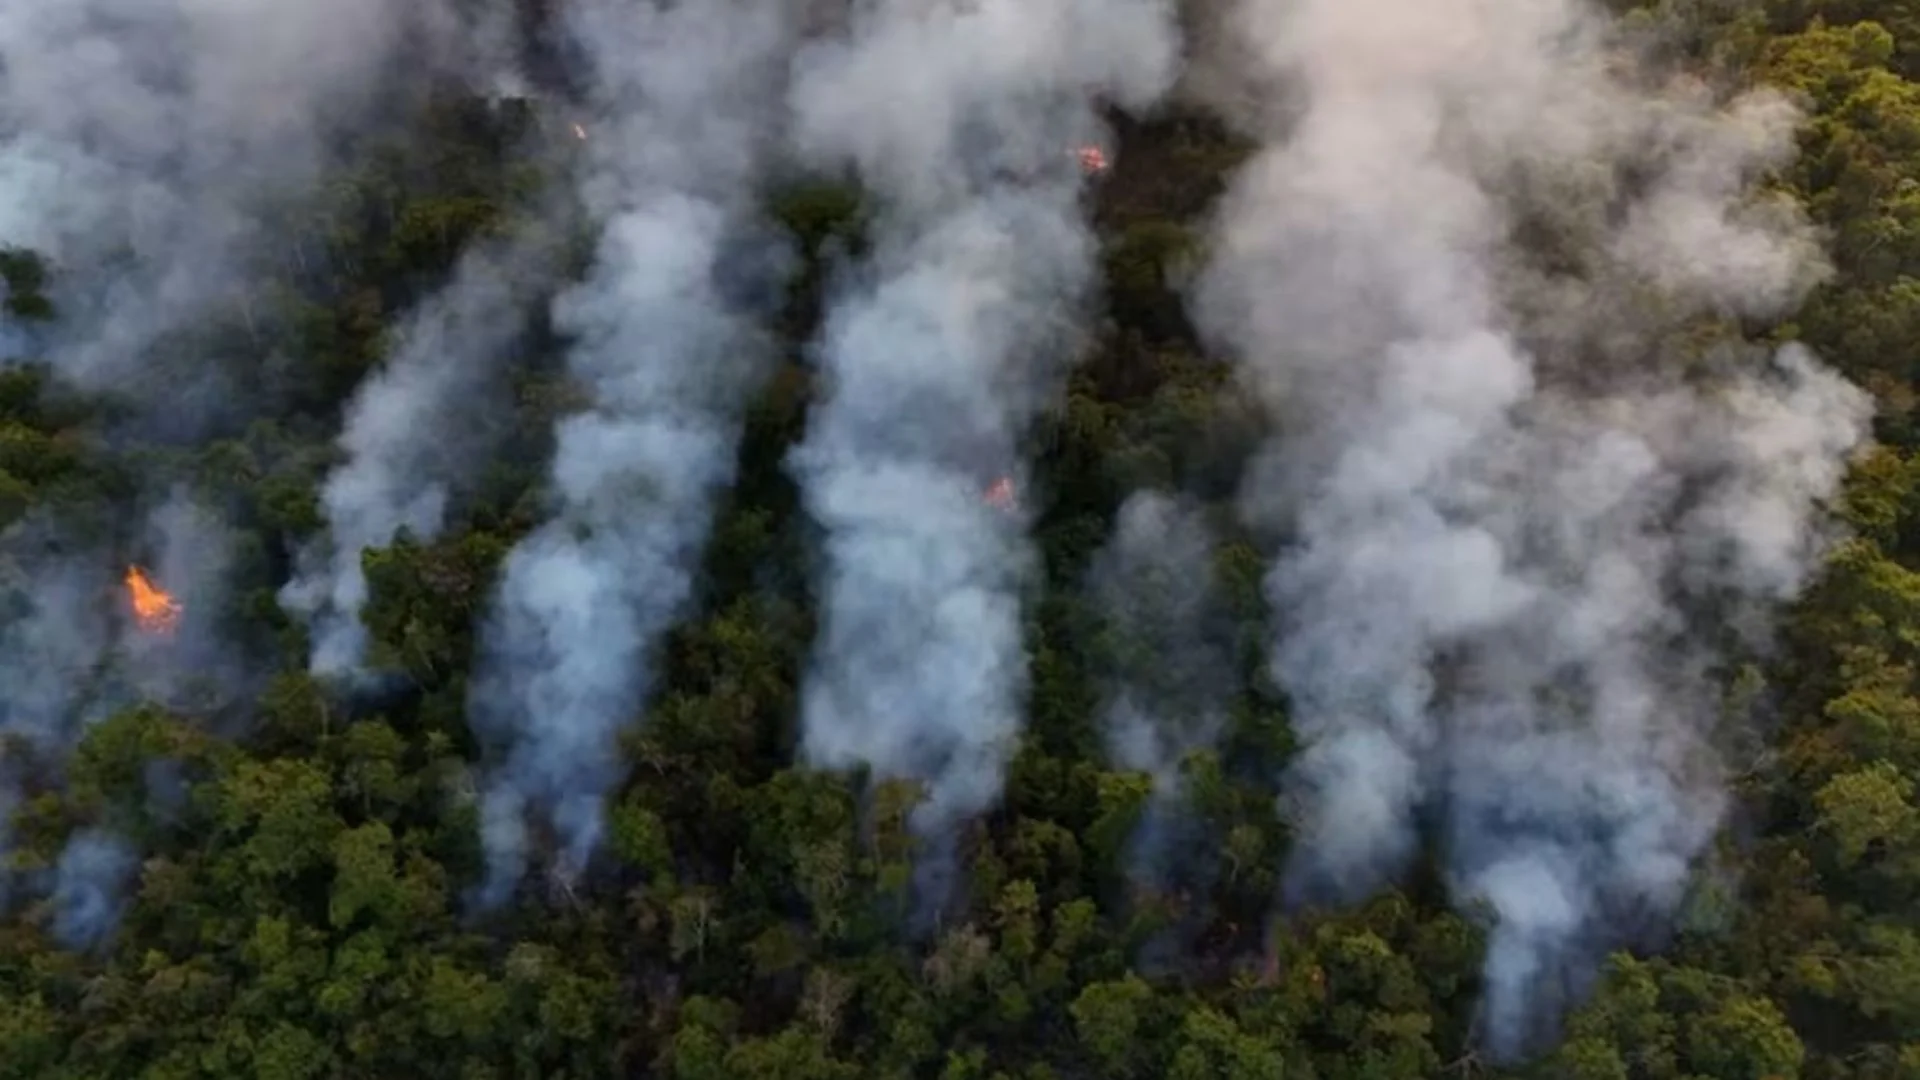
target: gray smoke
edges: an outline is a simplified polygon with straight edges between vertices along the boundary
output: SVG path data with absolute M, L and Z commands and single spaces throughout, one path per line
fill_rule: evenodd
M 1697 85 L 1638 76 L 1602 18 L 1574 0 L 1250 0 L 1238 11 L 1240 40 L 1295 92 L 1290 123 L 1242 173 L 1222 209 L 1198 312 L 1278 418 L 1281 431 L 1246 490 L 1248 517 L 1290 536 L 1266 583 L 1280 626 L 1271 661 L 1305 746 L 1287 780 L 1299 841 L 1285 880 L 1294 902 L 1353 900 L 1383 886 L 1404 868 L 1416 846 L 1416 813 L 1440 819 L 1455 890 L 1493 910 L 1484 1021 L 1489 1048 L 1507 1056 L 1532 1048 L 1602 951 L 1637 921 L 1669 912 L 1718 822 L 1723 800 L 1713 746 L 1715 641 L 1733 632 L 1764 645 L 1765 605 L 1794 595 L 1815 567 L 1825 539 L 1818 511 L 1868 430 L 1869 399 L 1794 347 L 1765 360 L 1732 343 L 1697 356 L 1674 345 L 1705 316 L 1766 315 L 1788 307 L 1824 272 L 1806 221 L 1791 207 L 1743 195 L 1752 178 L 1791 154 L 1795 114 L 1766 91 L 1719 104 Z
M 218 514 L 184 490 L 177 490 L 145 516 L 137 545 L 151 579 L 179 602 L 178 618 L 167 633 L 143 630 L 136 624 L 122 577 L 126 569 L 108 544 L 76 544 L 38 518 L 30 518 L 0 535 L 0 811 L 18 805 L 25 783 L 55 779 L 88 727 L 121 709 L 142 701 L 196 715 L 219 709 L 247 693 L 251 674 L 235 656 L 223 633 L 232 532 Z M 5 816 L 0 816 L 0 859 L 10 849 Z M 8 758 L 15 750 L 29 757 L 34 774 L 23 773 L 29 762 Z
M 143 412 L 191 434 L 203 413 L 233 406 L 214 358 L 195 350 L 182 364 L 155 361 L 155 344 L 244 299 L 258 274 L 250 260 L 297 237 L 298 221 L 273 219 L 269 204 L 309 187 L 326 163 L 329 139 L 377 120 L 377 91 L 403 59 L 415 69 L 478 60 L 458 52 L 461 23 L 441 4 L 395 5 L 378 0 L 21 0 L 0 10 L 0 245 L 32 249 L 52 260 L 59 320 L 40 330 L 42 354 L 64 378 L 85 389 L 125 390 L 142 400 Z
M 1225 722 L 1225 709 L 1236 688 L 1230 626 L 1217 594 L 1212 569 L 1214 538 L 1200 507 L 1156 492 L 1140 492 L 1130 497 L 1119 512 L 1112 537 L 1094 561 L 1088 584 L 1101 629 L 1098 670 L 1107 698 L 1103 709 L 1109 756 L 1121 768 L 1145 772 L 1153 779 L 1154 795 L 1134 842 L 1133 869 L 1137 877 L 1158 883 L 1173 867 L 1181 764 L 1192 752 L 1214 745 Z
M 44 521 L 28 518 L 0 535 L 0 736 L 20 738 L 37 747 L 59 739 L 64 718 L 72 714 L 89 673 L 99 662 L 114 631 L 109 601 L 118 585 L 113 562 L 64 550 L 53 542 Z
M 64 315 L 48 357 L 65 376 L 88 388 L 118 388 L 163 378 L 172 412 L 213 407 L 217 383 L 207 369 L 155 371 L 146 353 L 164 335 L 187 328 L 215 307 L 242 300 L 251 275 L 246 258 L 263 250 L 271 223 L 263 218 L 264 198 L 297 190 L 316 176 L 329 137 L 367 121 L 380 80 L 402 57 L 401 45 L 433 40 L 429 27 L 453 25 L 435 5 L 396 5 L 377 0 L 19 0 L 0 11 L 0 243 L 39 250 L 60 269 L 57 300 Z M 405 58 L 417 65 L 442 59 L 407 49 Z
M 481 902 L 502 901 L 520 879 L 528 856 L 527 815 L 538 812 L 559 836 L 561 874 L 578 873 L 599 841 L 604 797 L 624 773 L 615 737 L 638 716 L 651 690 L 652 652 L 659 638 L 688 608 L 716 497 L 731 485 L 743 413 L 762 376 L 770 346 L 741 305 L 742 281 L 776 271 L 786 249 L 754 228 L 753 201 L 793 30 L 780 6 L 718 0 L 696 5 L 586 3 L 569 10 L 570 29 L 590 63 L 589 165 L 580 181 L 583 201 L 606 224 L 590 276 L 555 301 L 555 320 L 573 339 L 568 366 L 592 404 L 560 424 L 551 476 L 554 516 L 511 552 L 486 626 L 469 712 L 483 737 L 506 757 L 485 781 L 481 812 L 490 873 Z
M 11 285 L 0 276 L 0 368 L 29 358 L 35 350 L 34 335 L 26 320 L 16 317 L 10 309 Z
M 123 892 L 138 867 L 138 855 L 119 838 L 104 830 L 88 829 L 71 836 L 58 861 L 52 898 L 54 936 L 65 948 L 89 949 L 104 941 L 117 925 L 124 905 Z
M 235 652 L 226 633 L 230 596 L 229 575 L 236 534 L 225 516 L 209 502 L 181 487 L 148 514 L 140 547 L 152 557 L 146 567 L 155 583 L 166 590 L 180 606 L 173 628 L 164 635 L 134 630 L 122 634 L 121 684 L 103 706 L 116 709 L 138 700 L 195 713 L 235 699 L 248 687 L 254 674 Z
M 488 443 L 489 416 L 497 412 L 496 385 L 504 355 L 525 330 L 530 299 L 524 278 L 531 254 L 515 245 L 490 245 L 464 255 L 450 283 L 411 314 L 386 365 L 360 385 L 348 406 L 340 444 L 346 459 L 328 476 L 320 494 L 328 532 L 300 554 L 298 574 L 281 589 L 282 607 L 307 621 L 311 638 L 311 671 L 321 676 L 349 676 L 362 672 L 368 643 L 360 612 L 368 597 L 361 559 L 365 552 L 389 545 L 403 529 L 419 542 L 434 539 L 445 524 L 449 496 L 472 474 Z
M 802 157 L 824 166 L 855 166 L 879 205 L 870 264 L 830 310 L 818 347 L 823 392 L 792 463 L 810 513 L 825 531 L 821 634 L 803 694 L 803 754 L 824 768 L 870 765 L 880 777 L 912 777 L 927 786 L 914 823 L 941 864 L 955 824 L 994 802 L 1019 724 L 1025 682 L 1020 597 L 1035 567 L 1023 509 L 983 497 L 1002 476 L 1024 492 L 1017 440 L 1057 391 L 1076 344 L 1076 319 L 1092 285 L 1093 244 L 1082 214 L 1075 148 L 1100 140 L 1096 99 L 1144 109 L 1169 88 L 1178 56 L 1169 8 L 1156 0 L 988 0 L 964 7 L 891 0 L 855 9 L 847 32 L 805 52 L 795 70 L 793 137 Z
M 88 689 L 98 682 L 115 629 L 109 599 L 117 585 L 111 562 L 62 550 L 45 520 L 31 516 L 0 533 L 0 906 L 10 902 L 15 884 L 9 864 L 12 848 L 12 817 L 33 782 L 42 781 L 47 763 L 60 761 L 76 736 Z
M 28 344 L 67 381 L 83 389 L 123 392 L 136 401 L 138 417 L 193 436 L 212 412 L 234 407 L 217 358 L 198 346 L 172 355 L 158 347 L 176 335 L 202 330 L 257 285 L 259 259 L 282 252 L 301 226 L 283 208 L 310 190 L 339 136 L 381 122 L 379 94 L 402 63 L 410 73 L 479 60 L 463 38 L 468 25 L 440 3 L 394 5 L 375 0 L 288 3 L 281 0 L 25 0 L 0 6 L 0 248 L 29 248 L 51 260 L 57 320 L 36 326 Z M 229 704 L 245 681 L 239 663 L 218 638 L 225 610 L 226 526 L 216 516 L 178 496 L 152 512 L 132 554 L 184 603 L 178 626 L 164 635 L 134 629 L 120 577 L 128 555 L 97 520 L 70 532 L 38 518 L 0 538 L 9 602 L 0 612 L 0 731 L 30 748 L 48 783 L 87 724 L 139 698 L 197 712 Z M 71 872 L 99 883 L 100 847 L 87 841 Z M 12 761 L 0 762 L 0 805 L 17 802 L 20 778 Z M 86 926 L 98 921 L 89 886 L 72 893 Z M 19 333 L 0 330 L 0 352 L 20 353 Z

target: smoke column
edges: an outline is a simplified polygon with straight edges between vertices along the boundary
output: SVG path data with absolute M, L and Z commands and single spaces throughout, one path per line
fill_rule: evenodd
M 54 935 L 66 948 L 90 948 L 105 940 L 117 925 L 124 904 L 123 891 L 138 866 L 138 856 L 121 839 L 100 830 L 82 830 L 70 839 L 57 863 L 55 883 L 52 896 Z
M 66 376 L 88 389 L 125 388 L 141 377 L 166 379 L 170 414 L 214 407 L 217 385 L 188 384 L 177 370 L 155 374 L 146 351 L 165 334 L 189 326 L 213 305 L 239 299 L 249 283 L 245 257 L 261 248 L 258 198 L 309 181 L 323 162 L 324 139 L 366 119 L 381 73 L 392 70 L 408 31 L 436 21 L 431 5 L 410 13 L 380 0 L 221 0 L 15 0 L 0 11 L 0 244 L 36 249 L 60 268 L 55 300 L 64 315 L 47 357 Z M 194 379 L 214 379 L 203 364 Z
M 945 873 L 953 827 L 997 798 L 1019 719 L 1025 680 L 1019 592 L 1034 563 L 1020 514 L 982 498 L 997 477 L 1017 477 L 1017 437 L 1056 392 L 1074 345 L 1074 319 L 1091 286 L 1092 241 L 1078 204 L 1079 178 L 1074 149 L 1099 135 L 1096 99 L 1144 109 L 1168 89 L 1178 56 L 1170 12 L 1155 0 L 988 0 L 962 8 L 891 0 L 855 9 L 848 33 L 805 52 L 795 70 L 794 139 L 803 157 L 825 166 L 852 164 L 880 205 L 870 266 L 829 312 L 818 347 L 824 393 L 791 462 L 809 511 L 825 532 L 821 634 L 803 694 L 803 754 L 824 768 L 870 765 L 879 776 L 913 778 L 927 785 L 914 825 L 932 844 L 927 872 Z
M 147 633 L 123 624 L 119 663 L 122 685 L 112 688 L 94 719 L 139 700 L 193 712 L 217 701 L 237 699 L 248 686 L 251 674 L 224 634 L 230 596 L 228 580 L 235 537 L 229 523 L 219 511 L 186 489 L 177 488 L 147 514 L 141 552 L 151 554 L 150 566 L 157 583 L 169 592 L 181 608 L 173 630 L 164 634 Z
M 403 528 L 419 541 L 431 540 L 444 527 L 448 498 L 455 485 L 469 477 L 486 443 L 486 415 L 503 355 L 525 330 L 529 297 L 518 279 L 529 253 L 489 247 L 470 252 L 462 259 L 451 282 L 412 315 L 388 364 L 360 385 L 348 407 L 340 443 L 347 459 L 330 474 L 320 494 L 329 533 L 301 554 L 299 574 L 282 589 L 281 602 L 288 611 L 307 619 L 311 638 L 311 670 L 322 676 L 352 675 L 363 671 L 368 638 L 360 616 L 368 594 L 360 557 L 368 550 L 389 545 Z
M 15 317 L 9 302 L 12 295 L 11 287 L 4 277 L 0 277 L 0 369 L 26 358 L 33 352 L 33 337 L 25 320 Z M 5 252 L 0 250 L 0 257 L 4 257 Z
M 590 164 L 580 182 L 587 211 L 606 222 L 591 275 L 555 301 L 555 321 L 573 340 L 567 363 L 593 404 L 560 424 L 551 477 L 555 516 L 511 552 L 483 635 L 481 669 L 468 710 L 483 738 L 506 757 L 485 783 L 481 811 L 490 875 L 479 899 L 487 905 L 505 900 L 525 870 L 528 813 L 540 813 L 559 836 L 561 874 L 578 873 L 600 839 L 604 797 L 623 775 L 615 736 L 636 717 L 650 690 L 652 647 L 694 598 L 694 578 L 717 495 L 731 485 L 742 415 L 760 379 L 769 346 L 734 295 L 782 261 L 786 249 L 754 228 L 753 200 L 793 33 L 778 5 L 719 0 L 677 5 L 588 3 L 569 10 L 570 29 L 591 66 Z
M 57 779 L 75 745 L 95 723 L 141 700 L 194 714 L 229 704 L 250 689 L 249 674 L 222 633 L 231 537 L 226 522 L 182 488 L 145 514 L 138 552 L 151 558 L 153 577 L 181 605 L 178 621 L 164 634 L 139 629 L 134 622 L 113 549 L 63 541 L 43 519 L 31 518 L 0 534 L 0 608 L 10 609 L 0 624 L 0 739 L 19 740 L 32 754 L 31 763 L 7 761 L 0 751 L 0 860 L 8 853 L 7 817 L 21 799 L 23 781 Z M 75 873 L 100 863 L 92 856 L 82 854 Z M 0 872 L 0 903 L 5 901 L 5 874 Z M 30 778 L 19 771 L 30 765 L 36 771 Z
M 54 271 L 48 290 L 58 314 L 23 341 L 16 324 L 0 323 L 0 362 L 13 362 L 28 347 L 70 385 L 126 396 L 138 425 L 196 438 L 214 413 L 246 408 L 221 370 L 234 358 L 158 348 L 172 336 L 207 326 L 209 317 L 251 291 L 274 224 L 272 203 L 305 194 L 331 157 L 333 139 L 381 122 L 375 108 L 404 60 L 406 75 L 477 60 L 462 43 L 464 22 L 438 3 L 395 5 L 374 0 L 17 0 L 0 6 L 0 249 L 29 249 L 48 258 Z M 110 544 L 54 538 L 55 525 L 39 519 L 0 536 L 0 557 L 20 604 L 0 617 L 0 731 L 25 738 L 41 767 L 57 769 L 84 726 L 138 696 L 182 707 L 206 706 L 238 687 L 237 661 L 217 639 L 226 551 L 224 524 L 177 498 L 152 513 L 145 547 L 160 554 L 159 582 L 185 600 L 181 624 L 163 640 L 144 636 L 110 614 L 124 555 Z M 83 834 L 62 860 L 55 900 L 82 938 L 108 923 L 118 879 L 106 834 Z M 0 774 L 0 812 L 18 800 L 17 776 Z
M 1107 693 L 1104 715 L 1110 758 L 1122 768 L 1146 772 L 1153 780 L 1155 794 L 1133 844 L 1135 875 L 1158 882 L 1172 871 L 1181 763 L 1191 752 L 1213 745 L 1223 725 L 1225 706 L 1236 685 L 1229 633 L 1215 589 L 1212 568 L 1214 540 L 1199 507 L 1156 492 L 1141 492 L 1130 497 L 1118 513 L 1113 536 L 1094 561 L 1089 580 L 1091 598 L 1103 625 L 1100 671 Z
M 0 622 L 0 740 L 22 743 L 35 759 L 60 754 L 69 743 L 86 688 L 101 670 L 114 623 L 100 601 L 116 587 L 107 561 L 64 554 L 53 544 L 44 523 L 31 518 L 0 534 L 0 605 L 9 615 Z M 11 816 L 20 803 L 29 763 L 13 758 L 10 748 L 0 748 L 0 904 L 5 904 L 12 883 L 3 863 L 11 853 Z
M 1416 850 L 1416 814 L 1438 821 L 1456 895 L 1485 901 L 1494 913 L 1482 1023 L 1490 1052 L 1509 1057 L 1535 1048 L 1618 934 L 1672 909 L 1725 801 L 1708 736 L 1716 720 L 1712 639 L 1734 627 L 1759 643 L 1766 604 L 1792 596 L 1816 566 L 1824 538 L 1817 512 L 1867 431 L 1869 399 L 1794 347 L 1767 360 L 1730 345 L 1692 362 L 1670 345 L 1696 316 L 1766 315 L 1788 308 L 1824 270 L 1796 209 L 1742 196 L 1752 178 L 1791 154 L 1795 113 L 1767 92 L 1716 103 L 1698 86 L 1637 76 L 1605 20 L 1572 0 L 1250 0 L 1237 12 L 1238 39 L 1296 94 L 1291 122 L 1241 174 L 1222 209 L 1197 311 L 1278 417 L 1279 434 L 1246 490 L 1249 519 L 1288 535 L 1266 583 L 1279 624 L 1271 661 L 1304 747 L 1286 781 L 1299 839 L 1284 880 L 1291 903 L 1351 901 L 1389 883 Z

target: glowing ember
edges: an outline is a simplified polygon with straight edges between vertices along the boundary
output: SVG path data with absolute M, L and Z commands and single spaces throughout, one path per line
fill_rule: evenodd
M 144 632 L 159 634 L 169 634 L 176 628 L 181 614 L 180 604 L 155 584 L 139 568 L 129 566 L 125 580 L 136 621 Z
M 1106 154 L 1100 147 L 1089 145 L 1076 148 L 1075 153 L 1083 171 L 1090 175 L 1105 172 L 1110 166 L 1110 162 Z
M 585 141 L 588 136 L 585 128 L 580 123 L 573 123 L 572 129 L 577 139 Z
M 1012 510 L 1015 505 L 1015 491 L 1011 478 L 1001 477 L 988 487 L 983 496 L 988 504 L 1000 510 Z

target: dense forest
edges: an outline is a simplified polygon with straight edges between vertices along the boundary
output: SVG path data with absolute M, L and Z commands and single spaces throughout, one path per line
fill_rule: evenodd
M 1920 127 L 1920 12 L 1897 0 L 1314 0 L 757 4 L 745 0 L 179 4 L 9 0 L 0 47 L 0 1077 L 520 1077 L 1407 1080 L 1420 1076 L 1920 1080 L 1920 375 Z

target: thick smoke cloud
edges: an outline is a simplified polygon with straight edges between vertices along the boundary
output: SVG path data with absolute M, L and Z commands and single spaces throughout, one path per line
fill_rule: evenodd
M 762 376 L 769 346 L 753 323 L 748 286 L 778 270 L 786 249 L 753 223 L 753 201 L 794 30 L 780 6 L 722 0 L 669 6 L 587 3 L 569 11 L 570 29 L 590 67 L 590 157 L 580 188 L 589 213 L 606 221 L 591 275 L 555 301 L 555 323 L 574 339 L 567 361 L 592 406 L 560 424 L 551 479 L 555 516 L 511 552 L 486 627 L 469 716 L 504 759 L 486 780 L 481 813 L 490 874 L 481 901 L 502 901 L 520 879 L 529 853 L 528 814 L 537 812 L 558 835 L 562 874 L 578 873 L 600 839 L 604 798 L 621 776 L 616 733 L 634 719 L 651 691 L 652 648 L 693 599 L 697 566 L 718 495 L 732 483 L 742 415 Z
M 1138 109 L 1154 102 L 1173 80 L 1177 51 L 1170 12 L 1156 0 L 989 0 L 962 8 L 894 1 L 856 8 L 847 31 L 801 56 L 792 97 L 795 145 L 807 161 L 855 167 L 880 204 L 870 263 L 830 311 L 817 348 L 824 392 L 792 462 L 810 513 L 826 532 L 821 635 L 803 695 L 803 753 L 814 764 L 834 768 L 862 765 L 927 785 L 914 825 L 934 846 L 929 868 L 943 865 L 954 825 L 992 804 L 1019 724 L 1025 678 L 1019 593 L 1034 569 L 1023 513 L 982 497 L 999 477 L 1024 490 L 1017 456 L 1020 433 L 1056 392 L 1075 343 L 1075 317 L 1091 286 L 1092 242 L 1081 212 L 1075 148 L 1098 140 L 1097 98 Z
M 474 27 L 498 25 L 501 6 L 457 16 L 450 3 L 394 5 L 377 0 L 25 0 L 0 6 L 0 250 L 28 249 L 49 259 L 55 320 L 31 324 L 0 320 L 0 362 L 43 358 L 70 386 L 121 395 L 132 407 L 112 429 L 191 439 L 206 434 L 208 420 L 249 408 L 231 374 L 271 367 L 212 352 L 201 332 L 246 302 L 263 262 L 298 243 L 298 224 L 285 209 L 305 198 L 348 134 L 382 124 L 396 81 L 417 86 L 423 75 L 488 64 L 489 39 Z M 86 725 L 139 698 L 204 715 L 231 702 L 245 683 L 243 667 L 221 635 L 228 547 L 225 522 L 178 493 L 156 509 L 80 508 L 145 526 L 148 535 L 121 535 L 121 523 L 31 521 L 0 538 L 10 604 L 0 611 L 0 730 L 31 750 L 38 783 L 49 782 Z M 131 555 L 184 604 L 177 624 L 168 633 L 134 628 L 120 577 Z M 60 879 L 109 883 L 98 838 L 82 837 Z M 18 800 L 24 764 L 0 760 L 0 811 Z M 88 890 L 60 885 L 80 908 L 103 913 Z
M 1101 624 L 1100 672 L 1105 689 L 1104 721 L 1110 758 L 1120 767 L 1149 774 L 1155 792 L 1134 842 L 1133 868 L 1137 877 L 1158 884 L 1175 868 L 1180 767 L 1190 753 L 1213 745 L 1224 725 L 1226 705 L 1236 688 L 1230 622 L 1216 592 L 1212 568 L 1215 541 L 1200 507 L 1156 492 L 1141 492 L 1129 498 L 1118 513 L 1113 536 L 1093 562 L 1089 582 L 1091 597 Z
M 476 249 L 462 259 L 451 282 L 411 315 L 387 364 L 361 384 L 348 406 L 340 443 L 346 460 L 331 472 L 320 494 L 328 532 L 301 555 L 299 573 L 281 590 L 282 605 L 307 621 L 311 640 L 311 670 L 321 676 L 350 676 L 363 671 L 368 641 L 360 613 L 368 597 L 361 559 L 366 551 L 389 545 L 403 529 L 420 542 L 433 539 L 445 525 L 449 498 L 472 474 L 487 447 L 501 361 L 526 329 L 532 253 L 513 243 Z
M 1758 91 L 1721 106 L 1700 87 L 1637 77 L 1600 18 L 1573 1 L 1251 0 L 1239 11 L 1241 40 L 1296 94 L 1290 123 L 1242 173 L 1223 208 L 1198 311 L 1278 417 L 1280 433 L 1246 492 L 1248 516 L 1289 536 L 1266 582 L 1280 628 L 1271 659 L 1305 746 L 1287 781 L 1300 839 L 1285 881 L 1294 902 L 1351 900 L 1389 883 L 1416 849 L 1416 814 L 1439 820 L 1455 891 L 1492 907 L 1484 1034 L 1496 1054 L 1526 1051 L 1619 933 L 1674 906 L 1724 802 L 1712 747 L 1714 640 L 1731 627 L 1760 644 L 1765 603 L 1792 596 L 1815 566 L 1824 540 L 1816 510 L 1867 433 L 1869 400 L 1795 347 L 1766 360 L 1731 344 L 1690 360 L 1671 344 L 1701 316 L 1768 315 L 1791 305 L 1823 271 L 1807 224 L 1792 208 L 1742 196 L 1753 177 L 1791 153 L 1794 112 L 1778 97 Z
M 124 388 L 156 375 L 146 357 L 151 345 L 218 306 L 240 300 L 251 276 L 246 260 L 264 245 L 263 198 L 298 189 L 325 161 L 328 139 L 366 121 L 383 73 L 392 71 L 405 46 L 431 43 L 433 27 L 452 27 L 440 8 L 358 0 L 284 3 L 279 0 L 23 0 L 0 10 L 0 244 L 37 249 L 61 268 L 56 301 L 64 315 L 48 356 L 62 373 L 85 388 Z M 184 382 L 179 371 L 167 371 L 170 411 L 213 408 L 218 382 L 202 364 Z M 415 65 L 436 56 L 405 50 Z

